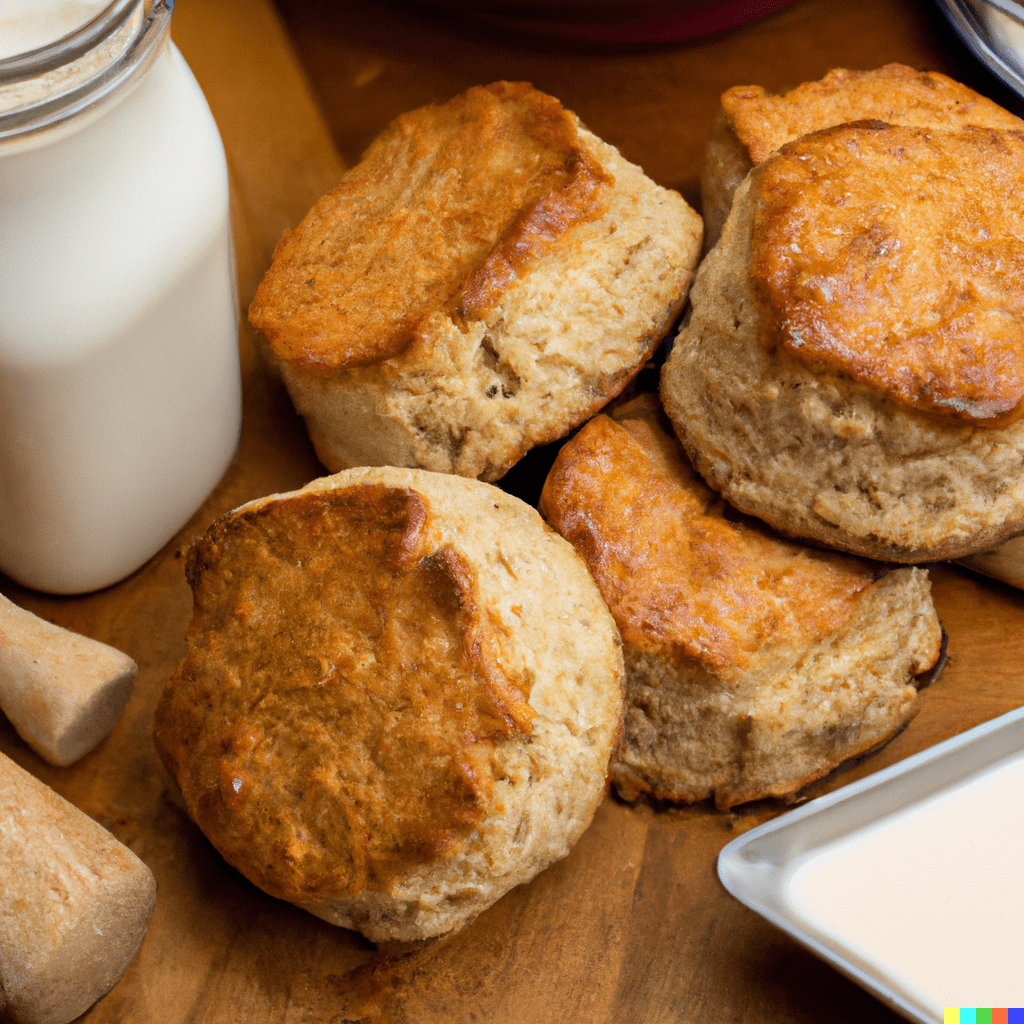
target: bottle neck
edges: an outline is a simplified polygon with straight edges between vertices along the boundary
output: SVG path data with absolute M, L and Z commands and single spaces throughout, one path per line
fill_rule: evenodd
M 0 61 L 0 140 L 31 135 L 66 121 L 94 107 L 138 78 L 155 60 L 168 33 L 174 0 L 115 0 L 92 20 L 52 43 Z

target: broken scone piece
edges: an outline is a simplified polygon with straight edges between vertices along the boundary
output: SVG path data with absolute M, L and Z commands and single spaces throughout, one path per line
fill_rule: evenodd
M 701 247 L 702 221 L 677 193 L 660 187 L 590 132 L 556 100 L 523 83 L 498 82 L 400 116 L 370 146 L 363 158 L 279 245 L 248 314 L 305 422 L 320 459 L 331 471 L 359 465 L 405 465 L 495 481 L 531 448 L 560 438 L 620 392 L 642 367 L 681 310 Z
M 820 80 L 803 84 L 777 96 L 758 86 L 736 86 L 723 93 L 702 168 L 701 189 L 706 248 L 711 248 L 718 239 L 733 202 L 735 191 L 747 173 L 785 143 L 815 131 L 858 120 L 877 120 L 900 125 L 951 129 L 967 125 L 1000 128 L 1024 128 L 1023 121 L 973 90 L 938 72 L 920 71 L 896 62 L 867 72 L 833 68 Z
M 592 420 L 561 449 L 543 489 L 542 514 L 575 546 L 588 565 L 614 615 L 623 639 L 627 676 L 624 736 L 612 764 L 614 786 L 628 800 L 643 794 L 685 803 L 712 797 L 722 809 L 757 798 L 786 796 L 895 734 L 915 712 L 914 676 L 931 668 L 940 656 L 942 638 L 926 571 L 916 568 L 895 569 L 807 547 L 779 538 L 760 523 L 729 508 L 696 475 L 662 417 L 657 399 L 646 395 Z
M 224 858 L 260 888 L 335 924 L 359 930 L 373 941 L 422 939 L 456 930 L 507 892 L 567 853 L 588 825 L 605 791 L 608 760 L 621 720 L 623 663 L 615 625 L 581 559 L 528 505 L 483 482 L 423 471 L 388 467 L 355 469 L 244 505 L 215 523 L 190 551 L 186 568 L 195 603 L 186 656 L 166 686 L 155 715 L 155 742 L 195 821 Z
M 788 534 L 879 560 L 912 563 L 966 557 L 1024 533 L 1024 195 L 1024 132 L 970 127 L 947 131 L 858 122 L 810 134 L 784 146 L 754 169 L 742 184 L 720 242 L 703 262 L 691 295 L 692 313 L 662 370 L 661 391 L 665 407 L 696 468 L 730 503 Z

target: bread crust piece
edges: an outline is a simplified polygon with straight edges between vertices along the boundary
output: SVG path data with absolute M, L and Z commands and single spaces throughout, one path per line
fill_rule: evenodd
M 712 797 L 721 809 L 762 797 L 787 795 L 888 738 L 912 716 L 917 696 L 912 677 L 935 664 L 942 640 L 925 570 L 892 570 L 838 554 L 817 552 L 776 536 L 761 524 L 733 512 L 693 472 L 650 395 L 589 422 L 561 451 L 546 482 L 541 503 L 545 515 L 577 548 L 595 576 L 623 636 L 627 678 L 624 736 L 611 764 L 615 787 L 628 800 L 643 794 L 686 803 Z
M 132 851 L 98 823 L 4 755 L 0 754 L 0 925 L 0 1020 L 14 1024 L 50 1024 L 75 1020 L 115 986 L 137 954 L 155 907 L 158 886 L 151 870 Z
M 908 563 L 961 557 L 987 549 L 1024 531 L 1024 425 L 1021 420 L 1002 426 L 983 426 L 905 407 L 869 383 L 861 383 L 833 364 L 804 362 L 773 339 L 765 311 L 765 297 L 756 291 L 751 269 L 755 257 L 751 244 L 762 176 L 788 149 L 752 171 L 742 186 L 719 245 L 703 263 L 692 294 L 693 314 L 675 345 L 662 373 L 662 397 L 677 433 L 703 477 L 735 505 L 786 533 L 869 557 Z M 999 271 L 988 264 L 983 239 L 966 289 L 984 298 L 990 274 L 998 287 Z M 846 126 L 790 143 L 800 151 L 818 140 L 878 131 L 901 133 L 911 129 Z M 936 239 L 900 237 L 896 247 L 909 256 L 936 243 Z M 906 334 L 929 325 L 911 322 L 902 326 Z M 888 299 L 898 309 L 903 298 L 897 291 Z M 981 353 L 988 339 L 980 338 L 974 350 Z M 957 181 L 945 181 L 942 189 L 957 189 Z M 893 365 L 894 381 L 902 370 Z
M 705 224 L 705 247 L 710 249 L 719 238 L 739 184 L 751 168 L 790 140 L 828 127 L 859 120 L 877 120 L 904 126 L 954 128 L 969 125 L 998 128 L 1024 128 L 1023 121 L 973 90 L 937 72 L 919 71 L 896 62 L 871 71 L 832 69 L 819 81 L 809 82 L 781 94 L 772 94 L 759 86 L 737 86 L 725 91 L 705 154 L 701 178 L 702 208 Z
M 702 222 L 677 193 L 659 187 L 588 131 L 554 100 L 525 86 L 498 83 L 470 91 L 444 105 L 412 112 L 385 133 L 336 192 L 320 201 L 301 226 L 282 242 L 249 314 L 253 324 L 269 338 L 268 354 L 304 420 L 320 459 L 331 471 L 357 465 L 415 466 L 489 480 L 498 479 L 531 448 L 563 436 L 626 387 L 671 327 L 684 301 L 701 246 Z M 330 266 L 343 265 L 355 243 L 331 241 L 340 224 L 359 223 L 372 199 L 372 178 L 399 168 L 398 180 L 420 180 L 434 152 L 467 135 L 463 148 L 481 165 L 457 196 L 471 218 L 497 205 L 490 192 L 504 196 L 503 182 L 544 154 L 563 153 L 570 175 L 559 164 L 487 221 L 475 246 L 448 247 L 449 221 L 464 216 L 445 193 L 420 200 L 437 227 L 425 254 L 403 236 L 418 224 L 415 204 L 391 238 L 379 239 L 376 263 L 396 263 L 384 301 L 391 313 L 386 324 L 369 323 L 335 346 L 356 355 L 332 360 L 327 337 L 337 309 L 351 305 L 348 287 L 327 288 L 330 278 L 305 264 L 325 241 L 331 246 Z M 521 124 L 520 107 L 530 111 L 528 131 L 493 133 L 518 140 L 511 149 L 480 143 L 479 123 Z M 406 303 L 400 289 L 405 276 L 415 285 L 426 275 L 430 281 Z M 447 111 L 465 108 L 467 119 L 451 127 Z M 432 125 L 427 150 L 418 142 L 424 122 Z M 399 207 L 378 211 L 383 224 L 398 216 Z M 307 327 L 296 329 L 308 307 L 316 314 Z M 312 303 L 306 300 L 307 280 L 317 283 Z
M 615 625 L 579 557 L 527 505 L 488 485 L 417 469 L 354 469 L 244 506 L 216 523 L 189 553 L 188 572 L 196 603 L 186 657 L 166 686 L 155 716 L 154 740 L 194 819 L 221 854 L 258 886 L 333 923 L 360 930 L 373 941 L 420 939 L 457 929 L 512 888 L 569 852 L 603 797 L 607 764 L 621 718 L 622 655 Z

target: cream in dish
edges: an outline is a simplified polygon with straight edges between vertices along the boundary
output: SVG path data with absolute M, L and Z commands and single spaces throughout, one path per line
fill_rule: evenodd
M 1024 958 L 1021 954 L 1021 928 L 1024 916 L 1024 762 L 1020 756 L 1003 761 L 959 784 L 794 860 L 782 885 L 783 898 L 803 926 L 871 975 L 887 975 L 893 988 L 926 1019 L 942 1020 L 944 1006 L 1013 1005 L 1024 991 Z

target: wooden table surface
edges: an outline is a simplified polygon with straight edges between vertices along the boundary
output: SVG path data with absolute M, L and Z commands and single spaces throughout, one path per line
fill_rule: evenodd
M 172 798 L 150 740 L 151 714 L 162 684 L 182 655 L 191 599 L 182 571 L 184 548 L 215 516 L 250 498 L 300 485 L 323 472 L 281 388 L 264 373 L 246 327 L 242 328 L 245 423 L 237 456 L 219 487 L 178 536 L 131 578 L 100 593 L 65 599 L 29 592 L 0 577 L 0 591 L 46 618 L 122 648 L 140 664 L 136 694 L 110 740 L 71 769 L 54 769 L 39 761 L 0 718 L 0 748 L 109 828 L 149 863 L 160 885 L 157 908 L 138 957 L 117 987 L 82 1019 L 99 1022 L 473 1022 L 709 1022 L 873 1024 L 898 1020 L 894 1014 L 727 895 L 716 877 L 716 854 L 730 839 L 787 808 L 769 801 L 722 814 L 705 805 L 682 809 L 633 808 L 608 798 L 570 857 L 503 899 L 454 938 L 411 948 L 381 949 L 262 894 L 224 864 Z M 295 223 L 390 118 L 407 109 L 495 78 L 525 79 L 557 97 L 661 184 L 678 189 L 696 206 L 700 160 L 719 93 L 735 83 L 776 88 L 819 77 L 832 66 L 867 68 L 894 61 L 945 71 L 1004 101 L 1007 96 L 968 59 L 932 4 L 921 0 L 802 0 L 740 28 L 695 42 L 646 46 L 591 45 L 517 35 L 404 6 L 319 0 L 178 0 L 173 35 L 205 90 L 225 140 L 232 175 L 241 301 L 246 304 L 282 230 Z M 875 756 L 813 788 L 812 795 L 831 790 L 1024 703 L 1024 593 L 954 568 L 940 565 L 932 573 L 936 604 L 949 637 L 949 662 L 941 678 L 922 694 L 920 713 L 906 730 Z

